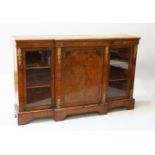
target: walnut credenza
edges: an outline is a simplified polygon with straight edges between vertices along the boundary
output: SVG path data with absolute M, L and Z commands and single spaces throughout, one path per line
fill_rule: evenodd
M 57 121 L 62 120 L 69 115 L 86 113 L 91 112 L 97 112 L 100 114 L 106 114 L 109 109 L 117 107 L 126 107 L 126 109 L 134 109 L 134 104 L 133 91 L 135 70 L 137 51 L 137 47 L 140 38 L 138 37 L 126 35 L 108 36 L 99 35 L 95 36 L 45 36 L 15 37 L 15 45 L 16 49 L 15 56 L 15 79 L 17 103 L 15 107 L 19 125 L 25 124 L 36 118 L 41 118 L 50 117 Z

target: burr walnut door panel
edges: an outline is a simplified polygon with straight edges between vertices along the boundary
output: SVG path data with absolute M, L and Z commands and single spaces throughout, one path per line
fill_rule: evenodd
M 61 73 L 62 71 L 61 78 L 61 83 L 62 103 L 62 107 L 66 107 L 70 106 L 81 105 L 97 103 L 101 102 L 102 91 L 102 87 L 103 67 L 103 59 L 104 48 L 98 47 L 90 47 L 92 48 L 84 47 L 78 48 L 63 48 L 62 51 L 62 62 Z

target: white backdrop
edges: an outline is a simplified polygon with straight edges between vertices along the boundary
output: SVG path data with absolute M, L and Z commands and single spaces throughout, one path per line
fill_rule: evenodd
M 150 73 L 153 76 L 155 72 L 152 72 L 151 68 L 152 68 L 154 61 L 155 53 L 153 52 L 155 48 L 154 45 L 155 33 L 155 29 L 154 31 L 155 24 L 99 24 L 95 23 L 85 24 L 62 24 L 64 23 L 56 24 L 41 24 L 37 23 L 39 24 L 0 24 L 0 48 L 2 52 L 3 50 L 3 57 L 1 57 L 0 65 L 5 67 L 0 68 L 0 73 L 9 74 L 11 74 L 13 58 L 12 55 L 13 51 L 12 50 L 12 39 L 14 35 L 49 35 L 56 34 L 60 35 L 81 34 L 126 34 L 137 35 L 141 37 L 142 38 L 140 42 L 138 57 L 137 74 L 137 75 L 141 76 L 139 75 L 150 77 Z
M 135 89 L 135 97 L 140 103 L 136 105 L 138 106 L 142 105 L 146 108 L 151 108 L 153 99 L 155 94 L 153 89 L 155 85 L 154 83 L 155 71 L 154 67 L 155 65 L 155 48 L 154 44 L 155 36 L 155 24 L 95 24 L 92 23 L 88 24 L 62 24 L 64 23 L 56 24 L 36 24 L 0 24 L 0 47 L 1 51 L 0 66 L 0 82 L 2 94 L 1 92 L 0 96 L 0 100 L 4 101 L 2 102 L 0 110 L 2 111 L 0 115 L 4 114 L 3 121 L 5 124 L 12 125 L 10 124 L 16 125 L 16 120 L 11 123 L 12 118 L 14 121 L 13 114 L 13 104 L 15 103 L 14 98 L 14 88 L 13 65 L 13 35 L 52 35 L 59 34 L 57 35 L 92 34 L 128 34 L 140 36 L 141 38 L 138 50 L 138 54 L 136 74 Z M 155 129 L 155 125 L 151 124 L 147 126 L 143 126 L 143 123 L 139 126 L 131 123 L 129 126 L 122 126 L 117 125 L 114 127 L 102 127 L 107 129 L 136 129 L 134 128 L 141 129 Z M 80 119 L 72 119 L 73 122 L 76 123 L 80 121 Z M 93 128 L 101 129 L 99 126 L 93 126 Z M 91 117 L 85 117 L 87 118 L 91 120 Z M 6 117 L 9 120 L 6 123 Z M 129 113 L 126 110 L 125 113 Z M 155 117 L 153 118 L 155 122 Z
M 155 76 L 155 48 L 154 44 L 155 38 L 155 24 L 87 24 L 62 24 L 64 23 L 56 24 L 41 24 L 0 24 L 0 49 L 1 53 L 0 62 L 0 113 L 0 137 L 2 145 L 1 150 L 2 152 L 31 154 L 29 152 L 35 154 L 37 150 L 37 154 L 50 154 L 53 152 L 56 154 L 65 152 L 78 154 L 84 149 L 83 153 L 87 154 L 87 151 L 91 148 L 88 154 L 101 153 L 101 149 L 103 146 L 103 151 L 109 152 L 112 145 L 114 150 L 117 150 L 120 146 L 118 142 L 120 137 L 113 133 L 108 134 L 107 131 L 104 135 L 102 131 L 113 130 L 113 131 L 120 130 L 155 130 L 155 90 L 154 92 L 155 82 L 154 78 Z M 14 117 L 14 110 L 13 106 L 15 102 L 14 97 L 13 62 L 13 40 L 12 36 L 17 35 L 51 35 L 53 34 L 65 35 L 76 34 L 128 34 L 141 36 L 141 38 L 138 50 L 136 75 L 134 95 L 136 99 L 135 109 L 130 111 L 124 110 L 115 110 L 103 116 L 93 114 L 69 117 L 65 121 L 55 122 L 51 119 L 36 120 L 25 126 L 17 126 L 17 121 Z M 127 151 L 133 154 L 132 149 L 136 147 L 136 143 L 133 139 L 133 137 L 128 136 L 129 146 L 124 143 L 123 142 L 121 148 L 122 153 Z M 121 133 L 121 138 L 125 143 L 127 134 Z M 141 145 L 145 146 L 145 142 L 141 141 Z M 151 154 L 147 148 L 147 154 Z M 139 133 L 133 134 L 138 137 Z M 70 144 L 70 148 L 68 151 L 67 148 Z M 147 136 L 143 135 L 147 141 Z M 79 145 L 80 149 L 77 149 Z

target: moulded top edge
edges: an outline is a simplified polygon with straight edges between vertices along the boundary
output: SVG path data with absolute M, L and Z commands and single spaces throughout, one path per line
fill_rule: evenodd
M 37 40 L 87 40 L 102 39 L 100 40 L 105 39 L 140 39 L 140 37 L 136 36 L 128 35 L 124 34 L 120 34 L 114 35 L 110 34 L 112 35 L 49 35 L 33 36 L 16 36 L 12 37 L 16 40 L 14 41 L 22 41 Z

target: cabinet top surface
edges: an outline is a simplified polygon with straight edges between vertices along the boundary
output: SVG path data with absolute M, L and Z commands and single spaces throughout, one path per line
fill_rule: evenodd
M 44 36 L 46 35 L 38 36 L 14 36 L 14 38 L 16 41 L 20 41 L 24 40 L 22 41 L 37 40 L 87 40 L 102 39 L 100 40 L 106 39 L 104 40 L 109 39 L 140 39 L 140 37 L 136 36 L 129 35 L 125 35 L 121 34 L 123 35 L 52 35 Z

